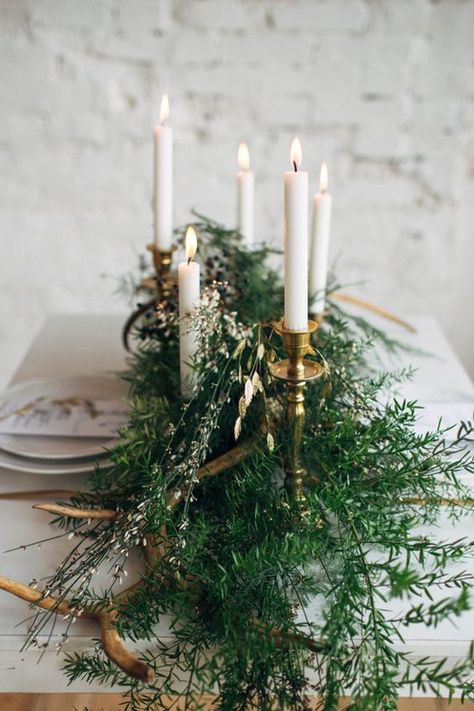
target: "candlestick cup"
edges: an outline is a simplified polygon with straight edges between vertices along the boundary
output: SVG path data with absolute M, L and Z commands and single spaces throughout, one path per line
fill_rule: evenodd
M 165 300 L 170 296 L 172 288 L 171 269 L 173 250 L 160 250 L 154 244 L 150 244 L 146 246 L 152 255 L 153 263 L 156 273 L 158 296 L 158 300 Z

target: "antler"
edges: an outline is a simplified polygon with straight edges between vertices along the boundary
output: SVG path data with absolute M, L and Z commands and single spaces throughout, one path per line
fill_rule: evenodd
M 95 619 L 100 624 L 102 645 L 105 655 L 123 671 L 134 678 L 150 683 L 154 677 L 154 671 L 127 649 L 117 631 L 117 624 L 120 612 L 118 607 L 143 585 L 142 581 L 138 581 L 114 597 L 113 603 L 109 608 L 97 610 L 87 606 L 79 613 L 82 618 Z M 26 601 L 47 610 L 53 610 L 63 615 L 78 614 L 66 600 L 59 600 L 16 581 L 0 576 L 0 588 Z M 328 651 L 328 643 L 316 640 L 304 635 L 285 632 L 252 618 L 251 622 L 262 636 L 273 639 L 277 647 L 286 648 L 297 646 L 304 647 L 315 653 L 324 653 Z M 235 447 L 201 467 L 197 473 L 198 480 L 217 475 L 248 457 L 256 448 L 258 441 L 257 437 Z M 80 508 L 49 503 L 33 505 L 34 509 L 46 511 L 50 513 L 74 518 L 110 521 L 119 520 L 124 514 L 121 510 Z M 167 545 L 166 527 L 163 525 L 159 535 L 150 536 L 144 549 L 146 565 L 151 568 L 162 558 L 166 551 Z M 168 495 L 168 505 L 174 507 L 186 497 L 186 490 L 178 498 L 173 494 Z
M 251 621 L 260 634 L 274 640 L 275 644 L 278 648 L 289 649 L 293 647 L 304 647 L 315 653 L 327 653 L 330 647 L 329 643 L 324 641 L 316 640 L 306 635 L 291 633 L 287 633 L 277 628 L 259 621 L 255 617 Z
M 101 630 L 101 641 L 104 652 L 120 669 L 134 678 L 150 683 L 154 677 L 154 671 L 126 648 L 117 631 L 117 622 L 120 614 L 116 604 L 123 602 L 143 584 L 139 581 L 115 596 L 111 606 L 106 609 L 97 610 L 86 606 L 80 613 L 80 617 L 97 620 Z M 68 601 L 48 596 L 33 588 L 0 575 L 0 588 L 11 594 L 43 609 L 56 611 L 61 615 L 76 614 Z M 246 458 L 256 449 L 257 440 L 253 439 L 234 448 L 204 465 L 196 472 L 199 481 L 208 476 L 215 476 Z M 124 514 L 121 510 L 82 508 L 51 503 L 33 505 L 34 509 L 72 518 L 112 521 L 120 519 Z M 145 559 L 148 567 L 154 566 L 166 551 L 166 527 L 163 526 L 159 536 L 151 536 L 144 549 Z M 179 498 L 169 493 L 168 502 L 171 507 L 175 506 L 185 497 L 186 491 Z
M 69 506 L 65 506 L 52 503 L 45 504 L 36 504 L 31 508 L 38 510 L 43 510 L 52 513 L 72 518 L 89 519 L 99 519 L 112 521 L 118 518 L 122 515 L 122 512 L 108 509 L 87 509 Z
M 68 601 L 54 598 L 21 583 L 0 575 L 0 588 L 13 595 L 46 610 L 53 610 L 62 615 L 75 614 L 84 618 L 97 620 L 100 624 L 102 645 L 105 653 L 118 667 L 131 676 L 142 681 L 151 682 L 154 677 L 154 672 L 150 667 L 141 661 L 126 648 L 119 636 L 116 628 L 117 614 L 115 610 L 101 610 L 97 611 L 86 607 L 80 612 L 74 611 Z
M 258 439 L 255 438 L 235 447 L 199 468 L 196 478 L 200 481 L 205 478 L 215 476 L 246 458 L 256 449 Z M 124 515 L 122 511 L 109 509 L 96 509 L 82 508 L 60 505 L 53 503 L 46 503 L 44 504 L 34 504 L 33 509 L 46 511 L 50 513 L 73 518 L 86 519 L 99 519 L 112 521 L 119 519 Z M 178 498 L 174 492 L 168 495 L 168 505 L 174 507 L 186 497 L 187 490 L 183 490 Z
M 415 333 L 416 329 L 413 325 L 389 311 L 366 300 L 347 294 L 337 291 L 334 291 L 329 294 L 334 299 L 359 306 L 368 310 L 376 314 L 401 326 L 411 333 Z

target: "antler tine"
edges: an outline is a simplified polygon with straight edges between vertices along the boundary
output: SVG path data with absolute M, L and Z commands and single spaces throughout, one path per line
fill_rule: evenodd
M 231 449 L 225 453 L 217 457 L 199 468 L 197 475 L 199 481 L 207 477 L 215 476 L 245 459 L 249 456 L 256 450 L 258 442 L 258 438 L 253 438 L 248 441 Z M 175 507 L 187 494 L 185 489 L 178 498 L 173 491 L 168 496 L 168 506 Z
M 56 610 L 63 615 L 71 614 L 71 607 L 68 601 L 60 601 L 55 598 L 48 596 L 45 597 L 42 592 L 4 576 L 0 576 L 0 589 L 4 590 L 9 593 L 30 603 L 35 604 L 46 610 Z M 93 616 L 84 611 L 83 616 L 88 617 Z
M 101 610 L 95 611 L 86 607 L 81 612 L 80 616 L 84 618 L 95 619 L 99 622 L 101 630 L 101 640 L 104 651 L 111 661 L 126 673 L 135 678 L 150 683 L 154 677 L 154 671 L 127 649 L 117 632 L 116 625 L 118 614 L 113 610 Z M 73 611 L 69 602 L 65 600 L 59 600 L 50 596 L 44 596 L 42 592 L 6 577 L 0 575 L 0 588 L 11 594 L 46 610 L 53 610 L 63 615 L 72 614 Z
M 252 439 L 233 448 L 202 466 L 197 473 L 197 478 L 200 480 L 209 476 L 215 476 L 231 466 L 233 466 L 247 457 L 256 449 L 258 439 Z M 72 518 L 87 519 L 95 519 L 112 521 L 118 519 L 122 516 L 122 512 L 110 509 L 82 508 L 52 503 L 40 503 L 33 505 L 33 509 L 45 511 L 50 513 Z M 172 507 L 176 506 L 183 497 L 176 498 L 174 494 L 169 496 L 169 503 Z
M 102 611 L 98 616 L 101 629 L 101 638 L 102 646 L 106 655 L 123 671 L 133 677 L 142 681 L 149 683 L 153 681 L 155 675 L 153 669 L 139 659 L 132 653 L 127 648 L 117 632 L 116 623 L 118 616 L 117 612 Z
M 44 504 L 37 504 L 33 505 L 33 509 L 46 511 L 50 513 L 64 516 L 72 518 L 109 520 L 109 521 L 117 519 L 122 515 L 122 512 L 108 509 L 87 509 L 69 506 L 65 506 L 52 503 L 48 503 Z

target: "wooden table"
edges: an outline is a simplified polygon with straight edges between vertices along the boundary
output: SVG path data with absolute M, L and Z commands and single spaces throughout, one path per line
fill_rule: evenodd
M 118 709 L 118 697 L 111 695 L 93 700 L 91 694 L 103 692 L 103 687 L 78 681 L 69 686 L 61 670 L 61 657 L 56 654 L 53 643 L 38 664 L 39 652 L 34 650 L 21 651 L 27 625 L 24 621 L 29 612 L 24 602 L 0 591 L 0 710 L 65 711 L 87 704 L 91 708 Z M 122 370 L 126 364 L 120 341 L 120 331 L 123 320 L 120 316 L 78 315 L 71 316 L 57 315 L 49 319 L 13 378 L 13 382 L 42 377 L 100 373 Z M 474 402 L 474 387 L 434 320 L 429 317 L 412 318 L 418 332 L 412 336 L 395 329 L 396 335 L 414 346 L 435 353 L 438 358 L 403 357 L 408 362 L 416 361 L 419 370 L 413 383 L 404 389 L 407 395 L 430 403 Z M 474 611 L 463 616 L 459 627 L 446 623 L 435 629 L 413 626 L 406 634 L 410 648 L 414 653 L 455 660 L 466 653 L 474 628 Z M 31 509 L 32 501 L 0 501 L 1 550 L 40 539 L 52 533 L 49 515 Z M 35 548 L 22 552 L 0 553 L 0 573 L 27 583 L 32 578 L 50 574 L 70 546 L 66 538 L 59 538 L 39 551 Z M 34 476 L 0 470 L 0 492 L 49 488 L 77 489 L 85 484 L 86 476 Z M 93 622 L 78 621 L 68 646 L 70 651 L 79 651 L 88 647 L 97 630 Z M 467 518 L 454 526 L 443 515 L 438 523 L 443 536 L 473 536 L 472 519 Z M 405 708 L 425 710 L 443 708 L 438 702 L 426 700 L 417 708 L 412 700 Z M 462 707 L 474 709 L 474 703 Z M 397 358 L 396 367 L 404 364 Z M 24 694 L 33 693 L 35 698 Z

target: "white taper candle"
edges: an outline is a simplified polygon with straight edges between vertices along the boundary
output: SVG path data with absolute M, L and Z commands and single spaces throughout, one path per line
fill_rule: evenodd
M 284 245 L 285 287 L 285 307 L 284 320 L 286 328 L 292 330 L 302 330 L 307 328 L 308 316 L 308 174 L 298 170 L 301 160 L 301 146 L 299 141 L 296 137 L 291 144 L 291 160 L 294 170 L 285 174 L 284 181 Z
M 237 226 L 239 231 L 243 237 L 247 247 L 251 247 L 254 242 L 254 223 L 255 201 L 255 177 L 253 171 L 250 170 L 250 163 L 248 147 L 245 143 L 240 143 L 238 151 L 238 160 L 240 169 L 237 173 Z
M 324 313 L 327 281 L 332 203 L 332 197 L 327 191 L 328 181 L 327 164 L 322 162 L 320 178 L 320 191 L 314 194 L 312 202 L 313 206 L 312 223 L 311 254 L 309 272 L 310 310 L 311 314 L 318 315 Z
M 166 251 L 171 249 L 173 229 L 173 132 L 171 128 L 165 125 L 169 112 L 169 104 L 167 95 L 164 95 L 161 103 L 160 114 L 160 125 L 155 127 L 153 131 L 154 151 L 154 232 L 155 246 L 160 250 Z
M 198 304 L 200 299 L 200 269 L 199 264 L 193 261 L 197 246 L 196 234 L 193 228 L 189 226 L 186 233 L 186 261 L 178 264 L 179 310 L 180 352 L 180 371 L 181 393 L 184 398 L 189 399 L 193 392 L 193 360 L 196 354 L 198 345 L 196 335 L 190 315 L 192 308 Z

